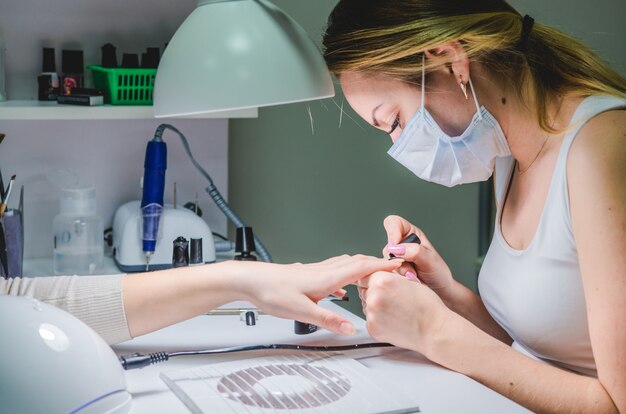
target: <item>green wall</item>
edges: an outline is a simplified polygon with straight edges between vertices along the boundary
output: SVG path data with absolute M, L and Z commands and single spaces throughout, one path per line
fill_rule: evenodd
M 259 118 L 251 120 L 234 120 L 230 122 L 229 163 L 229 195 L 233 206 L 254 228 L 267 245 L 277 262 L 313 261 L 344 253 L 362 253 L 378 255 L 386 240 L 381 221 L 389 214 L 402 214 L 424 230 L 451 268 L 456 278 L 474 290 L 476 285 L 475 267 L 478 245 L 478 187 L 473 185 L 450 189 L 422 182 L 385 154 L 391 143 L 389 138 L 358 119 L 346 104 L 345 109 L 355 122 L 344 116 L 343 123 L 339 128 L 339 111 L 331 99 L 324 101 L 261 109 Z M 596 2 L 561 0 L 511 0 L 512 5 L 523 13 L 529 13 L 539 22 L 551 25 L 579 37 L 619 70 L 626 71 L 626 56 L 623 43 L 626 33 L 623 17 L 626 12 L 626 3 L 622 0 L 603 0 Z M 314 39 L 319 42 L 329 14 L 337 0 L 275 0 L 276 4 L 297 20 Z M 355 312 L 360 313 L 360 303 L 353 291 L 354 300 L 348 307 Z M 311 132 L 308 107 L 313 115 L 315 134 Z M 334 100 L 340 105 L 343 97 L 339 94 Z
M 352 119 L 345 115 L 339 128 L 339 110 L 333 100 L 260 109 L 259 119 L 231 120 L 229 148 L 229 200 L 235 209 L 254 229 L 267 246 L 276 262 L 315 261 L 345 253 L 379 255 L 387 239 L 381 222 L 389 213 L 402 215 L 423 229 L 453 270 L 455 277 L 471 287 L 475 287 L 475 261 L 477 254 L 478 218 L 478 186 L 472 185 L 450 189 L 423 182 L 388 156 L 386 152 L 391 144 L 389 137 L 360 120 L 346 103 L 343 108 Z M 328 16 L 336 0 L 275 0 L 276 4 L 288 13 L 306 29 L 314 40 L 319 41 Z M 360 313 L 359 297 L 352 291 L 353 300 L 348 307 L 353 311 Z M 313 117 L 314 134 L 312 133 L 308 107 Z M 334 100 L 340 106 L 343 98 L 340 93 Z

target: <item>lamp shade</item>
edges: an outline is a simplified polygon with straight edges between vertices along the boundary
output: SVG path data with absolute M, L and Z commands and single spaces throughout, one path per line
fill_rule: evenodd
M 163 55 L 157 71 L 154 90 L 154 113 L 156 117 L 181 116 L 290 103 L 326 98 L 334 95 L 334 88 L 329 71 L 318 48 L 305 32 L 294 20 L 273 4 L 266 0 L 200 0 L 196 8 L 181 25 L 169 43 Z

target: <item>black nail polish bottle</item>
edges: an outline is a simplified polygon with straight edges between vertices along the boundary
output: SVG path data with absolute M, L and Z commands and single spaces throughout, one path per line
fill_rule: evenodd
M 43 48 L 43 55 L 42 72 L 38 77 L 38 99 L 41 101 L 56 101 L 59 91 L 59 78 L 56 71 L 55 52 L 55 48 Z

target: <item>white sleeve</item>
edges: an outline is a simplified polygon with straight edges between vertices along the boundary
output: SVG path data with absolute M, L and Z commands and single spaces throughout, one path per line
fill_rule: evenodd
M 132 338 L 129 331 L 123 304 L 122 281 L 124 275 L 97 276 L 68 276 L 0 279 L 0 294 L 5 294 L 19 296 L 29 296 L 41 301 L 58 307 L 74 315 L 93 329 L 110 344 L 118 343 Z

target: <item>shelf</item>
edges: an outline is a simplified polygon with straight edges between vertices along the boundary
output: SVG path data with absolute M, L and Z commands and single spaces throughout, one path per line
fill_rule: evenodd
M 47 102 L 23 100 L 8 100 L 0 103 L 0 120 L 83 120 L 106 119 L 155 119 L 152 110 L 152 106 L 115 106 L 111 105 L 95 106 L 60 105 L 55 102 Z M 250 108 L 241 110 L 227 111 L 188 117 L 183 118 L 217 119 L 234 118 L 258 118 L 258 108 Z

